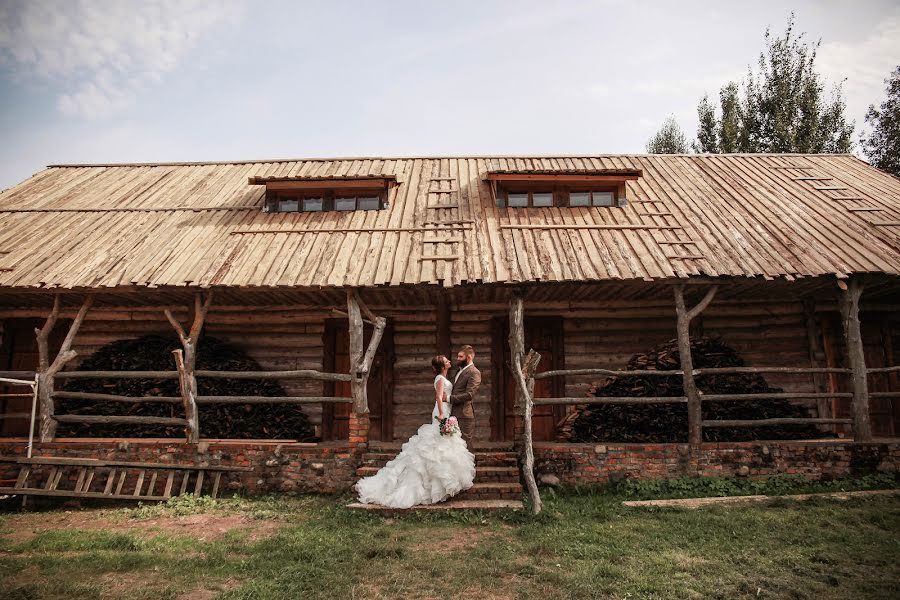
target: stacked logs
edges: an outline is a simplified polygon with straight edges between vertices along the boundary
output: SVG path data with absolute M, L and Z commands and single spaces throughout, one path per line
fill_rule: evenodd
M 687 405 L 683 404 L 613 404 L 609 405 L 579 405 L 557 426 L 560 439 L 576 442 L 611 442 L 672 443 L 688 441 Z M 810 417 L 807 410 L 784 399 L 743 401 L 703 401 L 702 416 L 704 420 L 760 419 L 782 417 Z M 615 376 L 593 384 L 588 394 L 600 397 L 642 396 L 675 397 L 684 395 L 682 376 L 674 375 L 670 377 L 656 376 Z M 745 441 L 759 439 L 812 439 L 832 436 L 819 430 L 813 425 L 772 425 L 749 428 L 704 428 L 703 441 Z M 779 393 L 783 389 L 770 387 L 761 375 L 740 373 L 697 376 L 696 383 L 702 394 L 717 394 Z M 738 353 L 719 339 L 704 337 L 690 340 L 694 369 L 736 367 L 746 366 Z M 679 371 L 681 367 L 677 341 L 673 339 L 629 360 L 625 370 Z
M 208 438 L 259 439 L 292 439 L 305 442 L 319 441 L 307 416 L 297 404 L 205 404 L 198 407 L 201 436 Z M 181 349 L 181 342 L 174 336 L 148 335 L 140 338 L 113 342 L 99 349 L 80 364 L 78 370 L 87 371 L 175 371 L 172 350 Z M 151 396 L 181 396 L 177 379 L 75 379 L 67 382 L 63 391 L 101 393 L 134 397 Z M 184 418 L 184 410 L 180 402 L 172 404 L 142 402 L 133 404 L 89 400 L 59 399 L 56 414 L 152 416 Z M 60 423 L 57 435 L 63 437 L 184 437 L 184 430 L 178 427 L 154 425 Z M 223 371 L 260 371 L 260 365 L 238 348 L 213 337 L 203 336 L 197 355 L 197 369 Z M 287 396 L 280 383 L 272 380 L 198 378 L 199 395 L 216 396 Z

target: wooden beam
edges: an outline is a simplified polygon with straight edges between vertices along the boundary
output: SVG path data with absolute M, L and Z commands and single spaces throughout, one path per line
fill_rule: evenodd
M 813 424 L 843 424 L 850 423 L 853 419 L 825 418 L 771 418 L 767 419 L 733 420 L 706 420 L 702 421 L 703 427 L 753 427 L 770 425 Z
M 839 289 L 839 306 L 843 324 L 848 361 L 852 370 L 851 379 L 853 395 L 851 402 L 851 408 L 853 419 L 854 438 L 858 441 L 871 441 L 872 435 L 869 414 L 869 398 L 867 376 L 863 343 L 859 318 L 859 300 L 864 286 L 858 277 L 851 277 L 845 289 Z
M 642 176 L 638 171 L 613 174 L 608 173 L 602 174 L 562 174 L 540 173 L 489 173 L 486 177 L 488 181 L 507 182 L 561 182 L 577 184 L 606 183 L 616 183 L 631 180 L 637 180 Z
M 680 361 L 683 373 L 683 384 L 685 395 L 688 400 L 688 414 L 689 444 L 699 446 L 702 442 L 702 432 L 701 428 L 702 416 L 701 401 L 694 377 L 689 330 L 690 326 L 690 321 L 698 315 L 709 305 L 716 293 L 718 286 L 712 286 L 701 301 L 696 306 L 689 310 L 686 308 L 683 285 L 673 286 L 677 320 L 677 335 Z
M 447 356 L 452 362 L 451 337 L 451 316 L 449 307 L 446 296 L 443 292 L 438 291 L 435 306 L 436 330 L 436 346 L 437 354 Z

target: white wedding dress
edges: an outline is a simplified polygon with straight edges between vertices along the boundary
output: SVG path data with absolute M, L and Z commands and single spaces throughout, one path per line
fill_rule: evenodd
M 438 422 L 434 417 L 438 415 L 438 407 L 435 401 L 431 422 L 424 424 L 402 445 L 400 453 L 374 475 L 361 479 L 356 486 L 360 502 L 396 508 L 407 508 L 420 504 L 430 504 L 440 502 L 472 486 L 475 475 L 474 455 L 467 449 L 466 443 L 459 434 L 441 435 Z M 449 394 L 453 384 L 446 378 L 438 374 L 434 380 L 435 391 L 439 381 L 443 380 L 443 410 L 445 417 L 450 414 Z

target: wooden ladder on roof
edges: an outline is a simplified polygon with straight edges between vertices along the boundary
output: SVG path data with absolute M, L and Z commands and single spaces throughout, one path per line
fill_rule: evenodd
M 17 463 L 20 468 L 13 487 L 0 487 L 0 494 L 23 496 L 41 496 L 143 501 L 163 501 L 178 495 L 201 496 L 204 492 L 215 499 L 219 492 L 223 473 L 251 471 L 249 468 L 158 463 L 143 463 L 55 457 L 35 457 L 37 458 L 0 459 L 0 461 Z

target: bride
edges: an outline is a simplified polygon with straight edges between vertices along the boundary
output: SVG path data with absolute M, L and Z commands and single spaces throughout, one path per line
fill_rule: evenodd
M 439 420 L 449 416 L 451 405 L 448 398 L 453 385 L 446 376 L 451 363 L 444 355 L 432 358 L 432 366 L 436 375 L 434 380 L 435 402 L 431 421 L 420 426 L 417 432 L 402 445 L 401 452 L 374 475 L 362 479 L 355 485 L 361 503 L 371 503 L 393 508 L 407 508 L 419 504 L 430 504 L 440 502 L 472 486 L 475 474 L 474 455 L 468 451 L 466 443 L 458 432 L 450 435 L 441 435 Z

